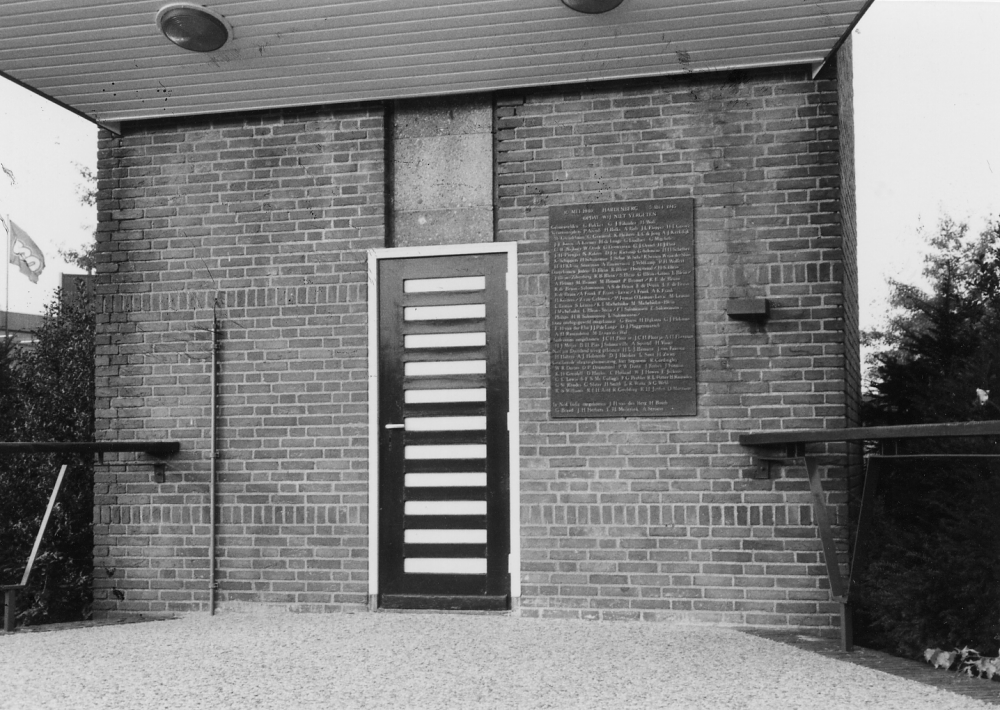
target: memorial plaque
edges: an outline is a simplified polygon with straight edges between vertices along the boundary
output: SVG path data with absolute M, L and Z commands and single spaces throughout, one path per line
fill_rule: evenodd
M 696 415 L 696 379 L 694 261 L 694 216 L 693 199 L 597 203 L 549 208 L 551 252 L 551 342 L 552 416 L 562 418 Z

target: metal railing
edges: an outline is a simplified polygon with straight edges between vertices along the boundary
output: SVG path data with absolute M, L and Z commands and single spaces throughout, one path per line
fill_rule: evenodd
M 16 607 L 17 593 L 26 587 L 52 512 L 62 485 L 68 465 L 63 464 L 60 469 L 43 518 L 24 571 L 20 583 L 12 585 L 0 585 L 0 589 L 4 592 L 5 601 L 4 622 L 4 632 L 13 632 L 16 624 Z
M 141 452 L 158 456 L 176 453 L 180 448 L 179 441 L 162 442 L 136 441 L 134 442 L 0 442 L 0 453 L 86 453 L 97 454 L 103 457 L 103 453 L 122 452 Z M 63 463 L 58 474 L 23 574 L 19 583 L 0 585 L 4 598 L 3 628 L 4 632 L 13 632 L 16 627 L 17 594 L 26 588 L 30 580 L 30 576 L 67 471 L 68 465 Z
M 765 455 L 758 458 L 765 461 L 802 459 L 806 468 L 810 488 L 813 517 L 819 530 L 833 600 L 840 605 L 842 651 L 853 651 L 853 618 L 850 602 L 850 594 L 857 581 L 855 574 L 863 562 L 867 550 L 868 536 L 879 476 L 878 462 L 898 458 L 997 458 L 998 454 L 886 454 L 884 442 L 911 439 L 935 439 L 965 437 L 1000 436 L 1000 421 L 952 423 L 847 428 L 835 430 L 824 429 L 756 432 L 740 434 L 739 444 L 750 447 L 786 446 L 784 456 Z M 833 442 L 858 442 L 875 441 L 880 443 L 880 453 L 865 455 L 865 477 L 855 538 L 854 551 L 846 580 L 841 573 L 831 519 L 825 499 L 819 471 L 819 458 L 829 456 L 825 453 L 807 454 L 806 445 Z

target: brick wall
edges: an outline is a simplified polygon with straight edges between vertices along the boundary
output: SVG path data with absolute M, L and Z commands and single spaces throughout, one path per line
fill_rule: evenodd
M 853 103 L 853 42 L 850 34 L 837 53 L 837 75 L 839 90 L 839 108 L 841 168 L 841 207 L 843 230 L 844 272 L 844 300 L 847 415 L 849 426 L 861 426 L 861 389 L 859 290 L 857 256 L 857 230 L 855 181 Z M 849 483 L 851 520 L 856 521 L 860 501 L 863 478 L 862 448 L 860 444 L 852 446 L 849 452 Z M 849 530 L 853 536 L 853 524 Z
M 522 614 L 687 620 L 743 624 L 827 627 L 836 625 L 803 468 L 779 467 L 765 480 L 736 438 L 742 430 L 842 427 L 852 417 L 857 319 L 852 166 L 839 155 L 850 148 L 850 102 L 838 102 L 837 81 L 847 82 L 849 57 L 814 81 L 801 68 L 502 93 L 495 97 L 497 239 L 520 242 Z M 124 126 L 123 138 L 102 134 L 100 160 L 98 431 L 103 439 L 180 439 L 183 453 L 169 462 L 165 483 L 154 483 L 149 460 L 109 459 L 96 476 L 96 609 L 99 614 L 207 609 L 211 311 L 216 298 L 221 325 L 219 431 L 219 598 L 224 608 L 251 602 L 320 610 L 362 606 L 367 596 L 367 398 L 365 249 L 384 245 L 384 140 L 382 107 L 351 106 Z M 554 421 L 549 417 L 548 205 L 673 197 L 695 198 L 699 413 L 696 417 Z M 824 473 L 840 523 L 846 520 L 849 473 L 843 449 L 829 448 Z M 732 296 L 770 298 L 773 316 L 764 326 L 726 319 L 725 304 Z
M 597 618 L 682 619 L 754 625 L 836 626 L 803 467 L 780 468 L 773 480 L 754 480 L 750 455 L 737 442 L 738 433 L 752 429 L 842 428 L 847 412 L 845 293 L 856 287 L 845 278 L 844 232 L 841 222 L 838 106 L 834 68 L 813 82 L 802 68 L 507 93 L 497 96 L 499 239 L 520 242 L 522 614 Z M 694 418 L 553 420 L 549 417 L 548 256 L 548 205 L 678 197 L 695 198 L 699 414 Z M 727 320 L 724 305 L 730 296 L 762 296 L 772 300 L 772 318 L 763 326 Z M 847 513 L 844 465 L 825 468 L 826 483 L 841 522 Z
M 207 610 L 212 306 L 217 300 L 220 331 L 218 594 L 223 607 L 251 600 L 307 609 L 335 609 L 367 603 L 367 398 L 365 249 L 383 245 L 382 108 L 352 106 L 164 123 L 126 124 L 120 139 L 102 131 L 99 148 L 99 228 L 97 384 L 97 435 L 104 439 L 179 439 L 183 453 L 169 460 L 165 483 L 154 483 L 149 461 L 109 460 L 98 468 L 95 502 L 95 613 Z

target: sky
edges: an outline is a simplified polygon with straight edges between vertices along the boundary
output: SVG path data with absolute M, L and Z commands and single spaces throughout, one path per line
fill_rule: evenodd
M 940 219 L 946 216 L 969 224 L 971 234 L 981 233 L 989 218 L 1000 218 L 1000 54 L 997 50 L 997 36 L 1000 31 L 1000 2 L 876 0 L 854 32 L 856 154 L 860 299 L 862 328 L 881 326 L 887 313 L 888 277 L 914 284 L 922 283 L 924 235 L 932 235 Z
M 81 269 L 65 264 L 58 255 L 58 250 L 78 249 L 92 241 L 96 220 L 95 209 L 81 204 L 78 191 L 86 182 L 79 174 L 80 166 L 96 170 L 97 129 L 94 124 L 15 84 L 0 77 L 0 163 L 15 175 L 14 185 L 0 172 L 0 209 L 37 244 L 44 254 L 46 265 L 35 285 L 14 266 L 8 267 L 10 312 L 41 314 L 60 284 L 61 273 L 82 273 Z M 0 278 L 0 299 L 4 299 L 7 285 Z
M 889 277 L 914 284 L 920 281 L 924 239 L 944 216 L 968 222 L 973 233 L 981 231 L 989 218 L 1000 215 L 1000 53 L 996 49 L 1000 20 L 1000 0 L 973 3 L 965 0 L 876 0 L 854 31 L 854 72 L 860 295 L 862 328 L 878 327 L 886 317 Z M 84 119 L 0 78 L 0 162 L 15 173 L 17 185 L 9 185 L 0 173 L 0 207 L 41 246 L 48 264 L 36 286 L 14 268 L 8 269 L 10 311 L 39 314 L 51 300 L 62 272 L 77 273 L 81 270 L 62 263 L 57 250 L 79 248 L 91 240 L 95 219 L 92 209 L 79 204 L 80 167 L 96 168 L 96 127 Z

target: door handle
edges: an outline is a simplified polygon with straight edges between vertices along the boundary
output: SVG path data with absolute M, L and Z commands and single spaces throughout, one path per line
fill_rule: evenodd
M 384 428 L 387 429 L 403 429 L 405 425 L 401 423 L 394 423 L 392 424 L 386 424 Z

